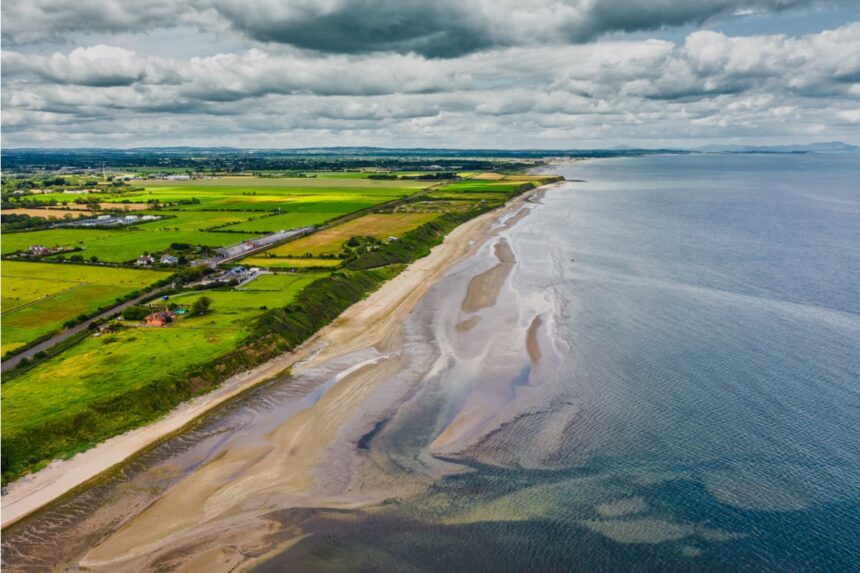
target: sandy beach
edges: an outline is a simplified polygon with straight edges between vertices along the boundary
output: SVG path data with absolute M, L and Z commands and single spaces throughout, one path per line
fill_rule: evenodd
M 383 354 L 396 348 L 402 337 L 400 324 L 432 285 L 452 266 L 477 250 L 496 229 L 510 227 L 528 212 L 521 207 L 533 196 L 541 196 L 543 187 L 515 198 L 500 209 L 484 214 L 457 227 L 427 256 L 417 261 L 366 299 L 354 305 L 295 351 L 278 357 L 254 369 L 231 377 L 210 393 L 182 404 L 159 421 L 115 437 L 69 459 L 55 461 L 37 473 L 26 476 L 11 484 L 2 500 L 2 523 L 4 527 L 87 484 L 112 468 L 188 426 L 205 413 L 284 371 L 299 362 L 311 366 L 358 349 L 373 347 Z M 499 264 L 470 288 L 463 308 L 476 309 L 491 304 L 515 259 L 506 244 L 502 240 L 495 246 Z M 396 368 L 397 357 L 391 357 L 353 375 L 365 377 L 375 369 Z M 310 440 L 304 444 L 312 448 L 323 445 Z

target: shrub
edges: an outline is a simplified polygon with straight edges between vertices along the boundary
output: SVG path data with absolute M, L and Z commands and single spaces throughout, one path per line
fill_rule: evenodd
M 146 307 L 138 306 L 132 306 L 123 310 L 122 315 L 123 319 L 131 321 L 143 320 L 145 317 L 151 313 L 151 309 Z
M 202 296 L 193 303 L 191 310 L 191 314 L 196 315 L 204 315 L 208 310 L 213 300 L 206 296 Z

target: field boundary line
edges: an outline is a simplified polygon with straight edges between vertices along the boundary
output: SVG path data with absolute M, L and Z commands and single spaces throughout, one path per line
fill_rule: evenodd
M 73 286 L 51 294 L 39 299 L 28 302 L 8 310 L 4 310 L 0 315 L 4 316 L 35 304 L 37 304 L 51 299 L 62 294 L 81 287 L 90 285 L 90 283 L 78 283 Z

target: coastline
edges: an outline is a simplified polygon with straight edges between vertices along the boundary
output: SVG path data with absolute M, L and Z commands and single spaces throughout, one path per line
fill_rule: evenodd
M 490 235 L 495 223 L 503 217 L 516 211 L 534 195 L 543 193 L 552 183 L 528 191 L 514 198 L 501 207 L 483 214 L 456 227 L 427 256 L 416 261 L 365 299 L 348 308 L 335 320 L 294 351 L 283 354 L 253 369 L 230 377 L 212 391 L 182 404 L 157 421 L 109 439 L 67 460 L 55 460 L 38 472 L 25 476 L 10 484 L 2 500 L 2 527 L 6 527 L 86 485 L 140 453 L 188 427 L 206 413 L 283 372 L 299 361 L 319 362 L 363 347 L 374 346 L 383 351 L 396 345 L 400 338 L 400 324 L 432 285 L 452 266 L 476 251 Z

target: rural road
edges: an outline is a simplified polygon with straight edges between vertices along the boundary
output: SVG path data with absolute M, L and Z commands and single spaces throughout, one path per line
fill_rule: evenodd
M 5 372 L 15 367 L 23 358 L 30 358 L 38 352 L 46 350 L 76 334 L 87 329 L 91 323 L 97 320 L 111 317 L 123 311 L 124 309 L 137 304 L 145 300 L 158 296 L 166 287 L 161 287 L 133 299 L 131 299 L 113 307 L 102 313 L 71 328 L 64 330 L 53 337 L 45 341 L 2 362 L 0 366 L 0 372 Z

